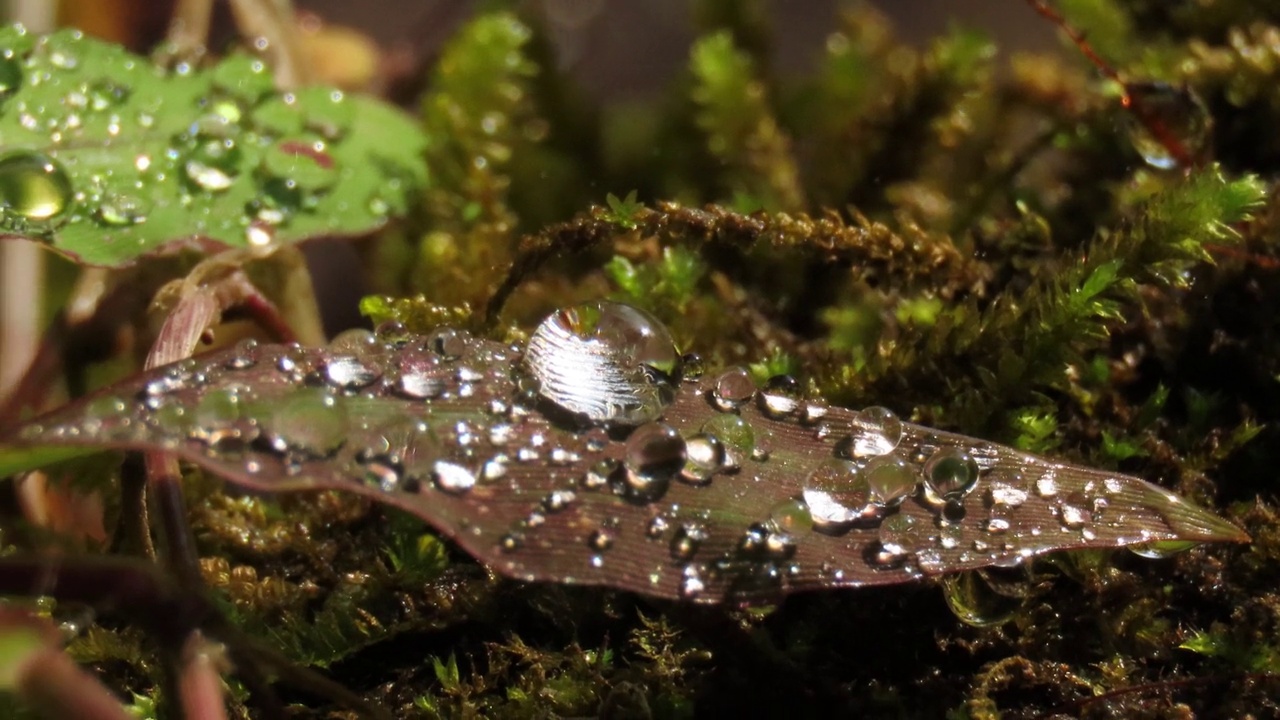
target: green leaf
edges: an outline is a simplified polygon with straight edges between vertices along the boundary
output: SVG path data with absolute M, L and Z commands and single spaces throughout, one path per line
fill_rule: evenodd
M 35 238 L 87 265 L 121 266 L 178 240 L 239 247 L 272 242 L 293 243 L 315 237 L 361 235 L 402 214 L 426 183 L 425 136 L 407 116 L 377 101 L 317 86 L 285 94 L 274 92 L 272 76 L 260 61 L 241 55 L 230 56 L 212 68 L 196 69 L 183 63 L 168 71 L 120 48 L 67 30 L 35 39 L 11 27 L 0 40 L 0 47 L 13 54 L 0 60 L 17 69 L 21 85 L 5 99 L 0 120 L 0 236 Z

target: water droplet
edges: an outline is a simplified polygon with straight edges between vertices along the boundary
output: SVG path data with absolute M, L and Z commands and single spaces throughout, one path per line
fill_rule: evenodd
M 542 501 L 541 506 L 546 513 L 551 514 L 560 512 L 568 508 L 576 499 L 576 495 L 572 490 L 558 489 L 550 492 Z
M 687 561 L 695 555 L 708 536 L 706 530 L 700 525 L 685 523 L 680 526 L 673 537 L 669 547 L 671 557 L 676 560 Z
M 719 375 L 714 381 L 708 398 L 717 409 L 727 412 L 736 411 L 740 406 L 749 401 L 755 396 L 757 389 L 748 370 L 740 365 L 728 369 Z
M 882 548 L 889 554 L 899 556 L 908 554 L 916 550 L 927 538 L 927 529 L 924 522 L 916 516 L 902 512 L 898 512 L 886 518 L 879 526 L 878 538 Z
M 1073 493 L 1060 499 L 1054 506 L 1054 511 L 1063 527 L 1070 530 L 1082 530 L 1093 519 L 1087 498 L 1079 493 Z
M 895 506 L 914 493 L 918 483 L 918 477 L 914 469 L 901 459 L 889 456 L 880 456 L 872 458 L 863 469 L 861 474 L 866 477 L 873 499 L 880 504 L 889 507 Z
M 100 78 L 87 85 L 85 94 L 88 104 L 88 109 L 100 112 L 116 107 L 124 103 L 129 97 L 132 89 L 127 86 L 105 78 Z
M 448 361 L 458 360 L 467 350 L 467 340 L 466 335 L 452 328 L 437 328 L 428 336 L 427 345 L 434 353 L 442 359 Z
M 1127 546 L 1129 551 L 1136 555 L 1149 559 L 1165 559 L 1186 551 L 1200 544 L 1192 541 L 1168 540 L 1137 544 Z
M 242 153 L 234 140 L 228 139 L 199 140 L 193 149 L 187 154 L 183 167 L 186 178 L 199 190 L 214 192 L 221 192 L 230 188 L 239 172 Z
M 924 467 L 924 498 L 933 505 L 947 505 L 956 503 L 961 500 L 976 487 L 979 477 L 979 468 L 973 457 L 960 448 L 946 447 L 933 452 Z
M 1029 497 L 1027 491 L 1006 482 L 994 482 L 988 490 L 988 500 L 993 509 L 1011 509 L 1021 507 Z
M 710 481 L 715 473 L 721 469 L 725 462 L 725 449 L 723 445 L 714 435 L 706 434 L 698 434 L 688 439 L 686 443 L 687 460 L 680 474 L 681 479 L 696 485 L 704 484 Z
M 801 404 L 802 392 L 799 381 L 789 375 L 778 375 L 769 378 L 761 395 L 761 407 L 765 414 L 775 418 L 783 418 L 796 413 Z
M 815 528 L 826 531 L 838 531 L 846 529 L 853 523 L 878 520 L 884 513 L 885 508 L 875 501 L 866 477 L 861 474 L 857 465 L 847 460 L 831 459 L 825 461 L 807 476 L 803 489 L 803 499 L 808 508 Z
M 702 357 L 696 353 L 686 353 L 681 358 L 682 378 L 686 380 L 692 380 L 700 378 L 703 374 L 705 370 L 705 365 Z
M 852 428 L 852 454 L 856 458 L 885 455 L 894 451 L 901 440 L 903 428 L 900 419 L 889 409 L 878 406 L 873 406 L 855 414 L 851 422 Z
M 22 60 L 16 56 L 11 49 L 6 49 L 0 57 L 0 108 L 2 108 L 5 101 L 21 89 L 24 79 L 24 72 Z
M 636 502 L 649 502 L 657 499 L 665 493 L 671 478 L 684 468 L 687 458 L 685 441 L 675 429 L 663 423 L 649 423 L 635 430 L 625 442 L 621 490 L 626 497 Z
M 499 546 L 502 551 L 507 552 L 514 552 L 524 545 L 525 539 L 523 533 L 516 532 L 512 532 L 503 535 L 499 541 Z
M 325 390 L 314 388 L 305 388 L 296 391 L 285 398 L 271 414 L 265 425 L 273 448 L 281 452 L 290 451 L 317 457 L 327 456 L 343 444 L 349 431 L 347 406 Z
M 654 516 L 646 525 L 645 532 L 646 536 L 652 539 L 658 539 L 665 533 L 669 525 L 667 519 L 661 516 Z
M 405 491 L 415 491 L 418 483 L 404 484 L 403 466 L 400 457 L 392 453 L 363 450 L 356 457 L 357 462 L 361 465 L 363 477 L 366 484 L 376 487 L 384 492 Z
M 106 225 L 117 226 L 123 226 L 134 225 L 145 221 L 148 205 L 142 199 L 134 196 L 109 193 L 103 197 L 95 211 L 95 215 L 99 221 Z
M 1048 498 L 1056 496 L 1059 490 L 1055 472 L 1051 470 L 1046 472 L 1038 478 L 1035 484 L 1035 491 L 1038 496 L 1044 498 Z
M 290 196 L 280 198 L 282 205 L 293 207 L 304 205 L 307 199 L 302 196 L 328 190 L 338 179 L 340 174 L 334 158 L 329 152 L 324 141 L 314 137 L 297 136 L 282 139 L 270 145 L 263 154 L 260 169 L 265 176 L 283 184 L 274 191 Z
M 594 550 L 603 552 L 612 548 L 615 542 L 615 535 L 610 529 L 600 528 L 591 532 L 587 540 L 588 547 Z
M 1002 624 L 1010 620 L 1021 606 L 1024 598 L 1006 592 L 1005 584 L 993 585 L 983 571 L 971 571 L 944 576 L 941 581 L 946 602 L 958 619 L 967 624 L 978 627 L 987 627 Z
M 447 387 L 447 377 L 440 369 L 434 358 L 416 354 L 406 353 L 399 358 L 395 381 L 396 392 L 411 399 L 429 400 L 441 396 Z
M 1148 164 L 1156 168 L 1165 170 L 1193 165 L 1207 155 L 1212 138 L 1212 117 L 1198 96 L 1189 88 L 1158 82 L 1126 84 L 1124 103 L 1129 112 L 1128 135 L 1133 146 Z
M 636 308 L 612 302 L 595 302 L 557 311 L 544 320 L 535 331 L 526 348 L 523 365 L 538 382 L 540 395 L 563 410 L 596 423 L 635 425 L 656 419 L 674 398 L 679 375 L 679 358 L 669 332 L 656 318 Z
M 326 382 L 340 389 L 356 389 L 366 387 L 379 378 L 381 374 L 378 369 L 367 364 L 354 356 L 346 355 L 331 357 L 325 364 L 324 371 Z
M 0 159 L 0 210 L 6 216 L 17 216 L 18 221 L 35 222 L 48 221 L 63 213 L 72 202 L 74 190 L 69 175 L 58 161 L 45 154 L 33 152 L 17 152 Z
M 688 565 L 683 570 L 679 588 L 679 594 L 682 599 L 689 600 L 696 600 L 705 590 L 705 584 L 701 577 L 701 573 L 698 567 L 693 565 Z
M 737 415 L 731 414 L 721 414 L 710 419 L 702 425 L 701 432 L 715 436 L 723 444 L 730 457 L 728 458 L 731 462 L 740 463 L 742 459 L 751 456 L 755 446 L 755 433 L 749 422 Z
M 432 479 L 436 487 L 443 492 L 456 495 L 463 494 L 475 487 L 477 481 L 476 474 L 464 465 L 446 460 L 436 460 L 433 466 Z
M 792 535 L 813 530 L 813 521 L 810 509 L 801 498 L 791 498 L 780 502 L 771 508 L 766 527 L 774 532 Z

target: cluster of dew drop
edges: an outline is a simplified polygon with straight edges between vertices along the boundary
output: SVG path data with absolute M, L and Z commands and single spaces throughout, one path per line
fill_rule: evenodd
M 1030 555 L 1062 547 L 1174 539 L 1178 517 L 1187 527 L 1201 521 L 1180 498 L 1140 481 L 1042 461 L 996 445 L 908 425 L 884 407 L 852 412 L 806 397 L 795 379 L 778 376 L 759 386 L 742 366 L 707 376 L 696 356 L 680 355 L 663 323 L 639 309 L 607 301 L 555 311 L 538 327 L 525 347 L 491 342 L 448 327 L 417 337 L 396 324 L 342 333 L 325 348 L 242 344 L 230 351 L 157 369 L 136 383 L 132 395 L 99 395 L 64 422 L 26 427 L 27 439 L 111 442 L 179 450 L 239 481 L 269 489 L 313 486 L 317 477 L 339 479 L 324 486 L 356 486 L 419 513 L 506 573 L 527 578 L 616 585 L 699 601 L 770 598 L 801 581 L 807 587 L 890 582 L 971 567 L 1017 564 Z M 1131 524 L 1147 507 L 1174 532 L 1151 535 L 1150 524 Z M 811 438 L 803 456 L 790 448 L 790 432 Z M 1026 507 L 1037 504 L 1044 510 L 1029 520 Z
M 321 200 L 355 169 L 342 166 L 329 147 L 350 132 L 357 109 L 338 91 L 318 87 L 277 95 L 265 63 L 245 55 L 229 56 L 207 72 L 181 61 L 165 71 L 110 45 L 85 38 L 76 30 L 35 38 L 18 25 L 0 29 L 0 142 L 11 149 L 0 156 L 0 231 L 45 238 L 64 225 L 89 222 L 99 229 L 105 242 L 133 242 L 143 250 L 176 237 L 200 235 L 234 245 L 266 246 L 300 214 L 314 214 Z M 384 187 L 373 193 L 360 209 L 375 219 L 385 218 L 391 208 L 385 197 L 397 187 Z M 122 153 L 85 149 L 109 144 L 116 138 L 148 138 L 131 160 Z M 342 208 L 348 216 L 361 201 L 355 197 Z M 335 230 L 342 214 L 334 213 L 326 222 Z

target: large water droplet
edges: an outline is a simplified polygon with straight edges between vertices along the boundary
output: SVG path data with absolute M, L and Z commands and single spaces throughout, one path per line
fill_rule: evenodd
M 883 515 L 885 508 L 876 502 L 866 478 L 855 463 L 838 459 L 828 459 L 811 472 L 804 482 L 803 499 L 807 505 L 815 528 L 827 531 L 840 531 L 857 522 L 874 521 Z
M 452 494 L 463 494 L 472 489 L 476 485 L 477 479 L 475 472 L 466 466 L 458 463 L 446 460 L 437 460 L 433 465 L 432 479 L 437 488 L 444 492 Z
M 855 414 L 851 422 L 852 436 L 852 453 L 854 457 L 864 457 L 884 455 L 893 452 L 901 440 L 903 427 L 898 417 L 889 409 L 878 406 L 873 406 Z
M 942 585 L 946 602 L 958 619 L 972 626 L 985 627 L 1002 624 L 1012 618 L 1023 603 L 1023 596 L 1018 594 L 1016 585 L 1009 583 L 992 583 L 984 571 L 970 571 L 942 577 Z
M 48 155 L 34 152 L 17 152 L 0 159 L 0 209 L 7 215 L 15 215 L 19 220 L 40 222 L 51 220 L 65 211 L 72 201 L 74 190 L 69 176 L 60 163 Z
M 973 457 L 963 450 L 955 447 L 945 447 L 934 452 L 929 458 L 924 467 L 924 498 L 933 505 L 949 505 L 959 502 L 976 487 L 979 477 L 979 468 Z
M 742 405 L 752 399 L 757 391 L 756 386 L 748 370 L 740 365 L 728 369 L 715 378 L 710 391 L 709 398 L 713 405 L 725 412 L 735 411 Z
M 878 456 L 869 461 L 862 471 L 868 483 L 873 499 L 880 504 L 889 507 L 895 506 L 914 493 L 918 483 L 918 476 L 914 469 L 901 459 L 889 456 Z
M 664 494 L 672 478 L 684 468 L 687 458 L 685 441 L 675 429 L 663 423 L 649 423 L 635 430 L 625 442 L 621 490 L 627 498 L 637 502 L 651 502 Z
M 1166 83 L 1153 82 L 1126 84 L 1124 103 L 1130 113 L 1129 138 L 1134 147 L 1148 164 L 1159 169 L 1169 169 L 1190 166 L 1206 157 L 1212 138 L 1212 117 L 1198 96 L 1190 88 L 1173 86 Z
M 680 474 L 681 479 L 692 484 L 700 485 L 709 482 L 715 473 L 725 465 L 726 452 L 724 446 L 714 435 L 706 434 L 698 434 L 688 439 L 686 446 L 687 460 Z
M 769 378 L 761 395 L 761 409 L 768 415 L 775 418 L 782 418 L 795 414 L 801 406 L 802 394 L 802 389 L 798 380 L 791 375 L 779 375 Z
M 311 136 L 297 136 L 279 140 L 266 149 L 261 162 L 261 170 L 267 177 L 283 183 L 283 187 L 276 189 L 280 192 L 299 195 L 283 199 L 290 207 L 304 204 L 303 194 L 320 192 L 328 189 L 337 181 L 339 174 L 335 159 L 329 152 L 324 141 Z
M 702 425 L 701 432 L 713 435 L 722 442 L 730 456 L 730 460 L 735 463 L 740 463 L 743 459 L 750 457 L 755 447 L 755 433 L 750 423 L 738 415 L 730 414 L 721 414 L 710 419 Z
M 350 429 L 346 405 L 326 390 L 314 388 L 306 388 L 294 392 L 283 400 L 267 419 L 266 428 L 273 448 L 280 452 L 289 451 L 317 457 L 327 456 L 343 444 Z
M 213 139 L 200 141 L 187 156 L 183 166 L 186 178 L 199 189 L 212 192 L 220 192 L 230 188 L 240 170 L 241 151 L 233 139 Z
M 100 201 L 95 211 L 95 215 L 99 221 L 106 225 L 117 226 L 125 226 L 137 224 L 145 221 L 148 207 L 146 202 L 139 197 L 114 193 L 108 193 Z
M 768 521 L 765 526 L 775 532 L 794 535 L 812 530 L 813 526 L 812 514 L 806 503 L 801 498 L 791 498 L 780 502 L 771 508 Z
M 657 418 L 674 398 L 679 378 L 679 356 L 668 331 L 657 319 L 638 309 L 622 304 L 600 301 L 557 311 L 541 323 L 527 345 L 523 365 L 538 382 L 540 395 L 558 407 L 592 422 L 625 425 L 637 425 Z
M 878 538 L 882 548 L 891 555 L 900 556 L 913 552 L 927 540 L 927 528 L 925 524 L 919 517 L 902 512 L 898 512 L 886 518 L 879 526 Z
M 379 378 L 381 374 L 377 368 L 354 356 L 348 355 L 340 355 L 330 358 L 325 364 L 324 372 L 326 381 L 337 388 L 346 389 L 358 389 L 369 385 Z
M 3 108 L 5 101 L 21 89 L 24 78 L 24 72 L 22 60 L 14 54 L 11 49 L 6 49 L 0 57 L 0 108 Z

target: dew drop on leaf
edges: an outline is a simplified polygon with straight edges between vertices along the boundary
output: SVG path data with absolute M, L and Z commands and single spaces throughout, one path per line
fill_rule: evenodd
M 95 212 L 96 217 L 102 224 L 116 227 L 134 225 L 145 221 L 147 213 L 147 204 L 141 199 L 135 196 L 113 193 L 109 193 L 100 200 Z
M 5 101 L 19 90 L 22 86 L 24 73 L 22 61 L 14 53 L 12 49 L 6 47 L 0 57 L 0 108 L 2 108 Z
M 266 421 L 266 428 L 273 448 L 280 452 L 291 451 L 310 456 L 323 457 L 328 455 L 343 443 L 349 430 L 347 407 L 328 391 L 317 388 L 305 388 L 295 391 L 284 399 Z
M 892 452 L 901 440 L 902 432 L 902 424 L 897 415 L 887 408 L 876 406 L 866 408 L 854 416 L 851 423 L 852 437 L 852 454 L 856 457 L 864 457 L 884 455 Z
M 15 215 L 19 221 L 38 222 L 51 220 L 65 211 L 71 203 L 74 191 L 68 174 L 58 161 L 45 154 L 33 152 L 17 152 L 0 159 L 0 209 L 7 215 Z
M 680 356 L 668 331 L 662 323 L 644 311 L 622 304 L 600 301 L 556 311 L 540 324 L 529 341 L 524 358 L 524 367 L 537 382 L 542 397 L 563 410 L 595 424 L 638 425 L 657 418 L 674 398 L 679 377 Z
M 463 494 L 475 487 L 477 481 L 476 474 L 465 465 L 445 460 L 437 460 L 433 465 L 432 479 L 438 489 L 444 492 L 452 494 Z
M 715 436 L 724 446 L 729 457 L 726 459 L 733 464 L 740 464 L 746 457 L 751 457 L 755 446 L 755 433 L 751 425 L 746 419 L 734 414 L 720 414 L 706 421 L 701 428 L 702 432 Z
M 949 505 L 961 500 L 976 487 L 979 477 L 979 468 L 974 458 L 962 449 L 954 447 L 945 447 L 934 452 L 924 464 L 924 498 L 933 505 Z
M 927 529 L 921 519 L 915 515 L 899 512 L 888 517 L 879 525 L 878 539 L 883 549 L 891 555 L 899 556 L 911 553 L 924 543 L 927 538 Z
M 268 177 L 280 184 L 276 192 L 290 192 L 300 194 L 320 192 L 328 189 L 338 180 L 339 172 L 334 157 L 328 152 L 324 140 L 311 136 L 293 136 L 275 142 L 266 149 L 261 162 L 261 171 Z M 290 198 L 289 204 L 296 206 L 304 203 L 304 197 Z
M 724 446 L 714 434 L 700 433 L 688 439 L 686 443 L 687 458 L 684 467 L 680 473 L 681 479 L 692 484 L 704 484 L 710 481 L 715 473 L 725 467 L 726 451 Z
M 227 190 L 233 183 L 239 171 L 240 151 L 235 141 L 230 139 L 213 139 L 199 141 L 186 157 L 183 167 L 186 178 L 198 189 L 211 192 L 219 192 Z
M 814 526 L 827 532 L 836 532 L 846 529 L 853 523 L 876 520 L 883 515 L 884 507 L 875 501 L 869 484 L 855 463 L 835 458 L 826 460 L 806 476 L 803 488 L 803 499 L 809 510 Z
M 769 378 L 761 395 L 761 408 L 766 415 L 775 418 L 782 418 L 796 413 L 800 407 L 802 394 L 799 381 L 791 375 L 778 375 Z
M 719 409 L 726 412 L 732 412 L 754 397 L 757 389 L 755 384 L 746 368 L 738 366 L 727 369 L 714 379 L 710 394 L 710 401 Z
M 872 458 L 861 471 L 866 478 L 873 500 L 886 507 L 894 507 L 915 492 L 918 482 L 918 476 L 914 469 L 900 458 L 885 455 Z
M 622 478 L 623 494 L 629 499 L 639 502 L 651 502 L 661 497 L 665 492 L 672 478 L 684 468 L 688 459 L 685 441 L 675 429 L 668 425 L 654 422 L 641 426 L 631 433 L 625 442 Z

